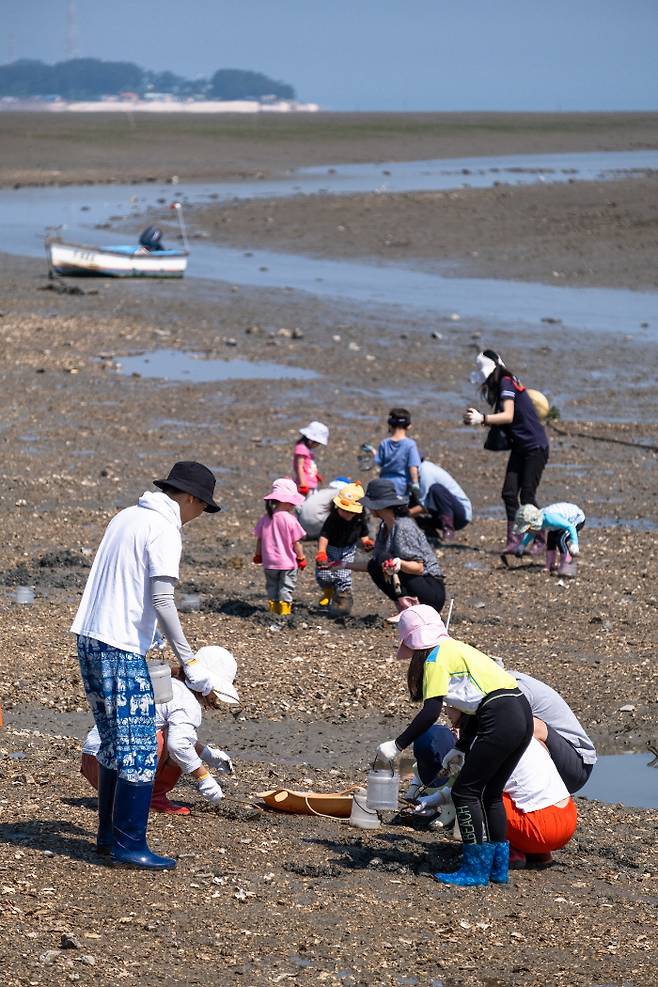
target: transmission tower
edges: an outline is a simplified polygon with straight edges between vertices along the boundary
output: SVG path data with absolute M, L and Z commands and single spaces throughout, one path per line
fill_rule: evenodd
M 76 7 L 75 0 L 68 0 L 67 11 L 67 23 L 66 54 L 68 59 L 76 58 L 79 54 L 79 44 Z

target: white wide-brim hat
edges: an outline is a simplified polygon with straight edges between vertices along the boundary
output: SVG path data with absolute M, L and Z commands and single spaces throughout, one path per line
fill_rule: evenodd
M 238 693 L 233 684 L 237 671 L 237 662 L 233 655 L 227 650 L 219 646 L 204 646 L 197 651 L 195 657 L 203 667 L 212 684 L 213 690 L 222 701 L 228 704 L 236 704 L 240 702 Z
M 321 422 L 317 421 L 311 421 L 308 425 L 300 429 L 300 434 L 312 441 L 314 441 L 325 446 L 328 444 L 329 430 L 327 426 Z

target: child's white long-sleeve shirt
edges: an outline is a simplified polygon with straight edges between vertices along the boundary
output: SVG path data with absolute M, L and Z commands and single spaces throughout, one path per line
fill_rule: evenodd
M 188 774 L 202 766 L 202 761 L 195 749 L 198 738 L 197 731 L 202 721 L 202 708 L 192 692 L 180 680 L 172 679 L 173 699 L 167 703 L 160 703 L 155 705 L 155 729 L 166 731 L 166 748 L 169 755 L 184 773 Z M 96 755 L 100 747 L 100 737 L 95 725 L 88 734 L 83 747 L 83 753 Z

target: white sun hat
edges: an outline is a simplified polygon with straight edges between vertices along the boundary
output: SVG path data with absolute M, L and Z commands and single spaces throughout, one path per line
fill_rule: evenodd
M 498 355 L 498 363 L 480 352 L 476 358 L 476 364 L 477 370 L 472 372 L 470 376 L 471 383 L 476 384 L 484 384 L 495 369 L 497 365 L 502 365 L 502 359 Z
M 233 655 L 227 650 L 219 646 L 205 646 L 198 650 L 195 656 L 202 666 L 212 684 L 213 690 L 222 701 L 228 704 L 238 704 L 240 700 L 236 689 L 233 684 L 237 671 L 237 662 Z
M 311 421 L 308 425 L 300 429 L 300 434 L 313 441 L 325 446 L 328 444 L 329 430 L 326 425 L 318 421 Z

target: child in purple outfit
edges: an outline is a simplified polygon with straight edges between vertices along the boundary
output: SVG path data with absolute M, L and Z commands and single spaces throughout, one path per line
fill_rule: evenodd
M 292 511 L 306 499 L 298 491 L 295 482 L 288 478 L 281 478 L 274 481 L 271 492 L 265 496 L 266 512 L 259 520 L 253 532 L 257 539 L 256 550 L 253 559 L 254 564 L 262 564 L 265 572 L 269 612 L 288 617 L 292 612 L 293 592 L 296 586 L 297 570 L 305 568 L 307 563 L 301 542 L 306 533 Z

